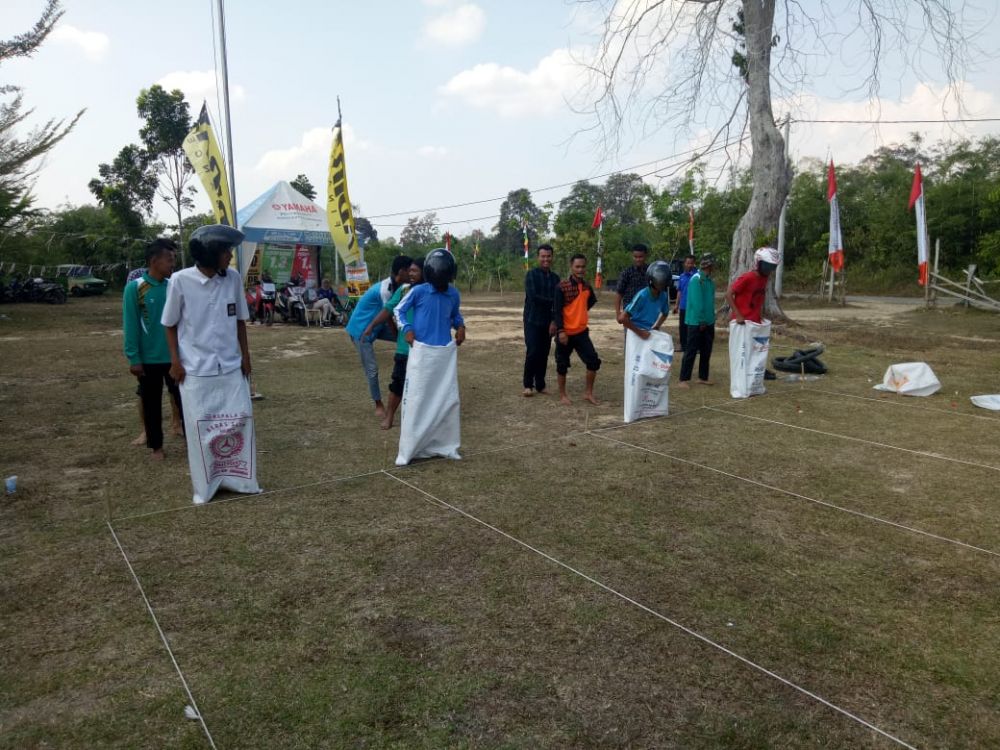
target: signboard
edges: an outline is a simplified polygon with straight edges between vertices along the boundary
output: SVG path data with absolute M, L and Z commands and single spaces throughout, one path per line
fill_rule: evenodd
M 368 274 L 367 265 L 363 262 L 358 262 L 345 267 L 348 295 L 354 297 L 360 296 L 366 292 L 370 286 L 370 282 Z

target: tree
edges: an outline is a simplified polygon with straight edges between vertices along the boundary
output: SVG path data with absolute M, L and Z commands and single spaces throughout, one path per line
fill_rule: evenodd
M 420 217 L 410 217 L 407 221 L 407 225 L 401 231 L 399 240 L 405 252 L 417 251 L 430 246 L 437 246 L 440 233 L 437 224 L 436 214 L 432 212 Z
M 88 183 L 89 188 L 100 204 L 107 207 L 115 217 L 123 231 L 130 237 L 137 238 L 143 234 L 144 218 L 150 214 L 159 182 L 150 154 L 138 145 L 130 144 L 122 149 L 111 164 L 101 163 L 98 168 L 99 176 Z
M 591 227 L 596 210 L 601 204 L 603 197 L 603 192 L 600 186 L 592 184 L 587 180 L 575 182 L 567 196 L 560 201 L 553 228 L 557 236 L 563 236 L 573 230 L 585 230 Z
M 528 189 L 522 188 L 510 192 L 501 205 L 499 221 L 496 226 L 498 242 L 501 249 L 512 254 L 523 248 L 524 227 L 527 227 L 529 244 L 537 244 L 538 238 L 548 233 L 549 215 L 535 204 Z
M 86 110 L 81 110 L 68 121 L 50 119 L 21 138 L 17 137 L 17 129 L 34 113 L 33 109 L 24 110 L 24 99 L 21 87 L 10 85 L 0 85 L 0 137 L 0 231 L 14 229 L 18 223 L 32 215 L 34 178 L 41 167 L 41 158 L 70 133 Z M 63 13 L 59 0 L 48 0 L 40 18 L 32 29 L 9 40 L 0 40 L 0 62 L 19 57 L 31 57 L 52 30 Z
M 177 220 L 178 239 L 181 250 L 181 266 L 185 265 L 183 210 L 194 208 L 193 195 L 195 191 L 194 185 L 188 184 L 195 173 L 183 150 L 183 140 L 192 127 L 190 112 L 182 92 L 175 89 L 169 93 L 156 83 L 148 89 L 141 90 L 137 100 L 137 110 L 144 123 L 139 133 L 157 178 L 157 194 L 174 210 Z
M 818 3 L 811 16 L 808 3 L 789 2 L 781 4 L 782 17 L 776 22 L 776 0 L 651 0 L 626 4 L 612 2 L 604 22 L 602 39 L 589 66 L 593 75 L 591 92 L 596 128 L 609 152 L 618 149 L 628 114 L 639 118 L 643 132 L 660 132 L 667 124 L 689 129 L 704 125 L 703 118 L 710 112 L 723 112 L 707 150 L 734 135 L 750 134 L 752 190 L 748 205 L 733 234 L 730 278 L 750 268 L 754 246 L 776 235 L 778 218 L 791 184 L 791 172 L 772 110 L 772 83 L 788 95 L 800 92 L 810 65 L 830 64 L 819 52 L 843 53 L 840 44 L 847 45 L 866 71 L 863 83 L 872 99 L 879 93 L 879 72 L 886 58 L 894 54 L 913 69 L 930 47 L 941 56 L 953 100 L 958 98 L 957 78 L 967 57 L 972 18 L 951 7 L 963 0 L 914 0 L 908 4 L 890 0 L 853 0 L 854 12 L 834 11 L 827 2 Z M 784 317 L 771 292 L 765 310 L 773 318 Z M 844 19 L 853 19 L 846 33 L 836 27 Z M 779 39 L 774 28 L 785 29 L 793 38 Z M 772 50 L 776 50 L 777 65 L 772 65 Z
M 308 177 L 304 174 L 299 174 L 295 179 L 290 182 L 291 187 L 299 192 L 310 200 L 315 200 L 317 194 L 315 189 Z

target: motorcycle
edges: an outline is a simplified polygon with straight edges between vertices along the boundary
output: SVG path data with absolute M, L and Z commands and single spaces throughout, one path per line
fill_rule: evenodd
M 274 321 L 275 304 L 277 293 L 275 283 L 262 281 L 257 283 L 254 292 L 246 292 L 246 298 L 250 314 L 251 322 L 258 322 L 268 325 L 272 325 Z
M 283 323 L 291 322 L 306 326 L 306 306 L 303 296 L 306 288 L 296 283 L 297 279 L 287 282 L 277 295 L 275 302 L 275 310 L 281 317 Z
M 67 298 L 66 293 L 62 286 L 58 283 L 47 281 L 40 277 L 26 279 L 17 292 L 18 300 L 24 302 L 43 302 L 49 304 L 64 304 Z

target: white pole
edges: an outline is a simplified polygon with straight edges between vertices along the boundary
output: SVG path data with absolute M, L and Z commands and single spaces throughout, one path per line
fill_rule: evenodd
M 223 95 L 224 116 L 223 120 L 227 149 L 227 162 L 229 177 L 230 198 L 233 214 L 231 218 L 234 228 L 239 228 L 236 216 L 237 208 L 235 185 L 234 162 L 230 108 L 226 39 L 225 27 L 224 0 L 217 0 L 217 5 L 219 17 L 220 54 Z M 237 270 L 242 276 L 243 272 L 243 266 L 241 254 L 237 252 Z
M 782 291 L 784 260 L 785 230 L 785 226 L 786 212 L 788 200 L 787 195 L 783 203 L 779 219 L 778 236 L 777 240 L 779 255 L 779 263 L 775 272 L 774 287 L 774 291 L 775 297 L 780 299 L 782 295 Z M 790 123 L 790 117 L 786 117 L 784 128 L 784 156 L 787 163 L 789 151 Z

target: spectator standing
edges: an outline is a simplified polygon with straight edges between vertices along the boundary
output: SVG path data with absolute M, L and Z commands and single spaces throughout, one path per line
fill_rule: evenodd
M 711 276 L 714 266 L 714 260 L 711 255 L 704 255 L 700 262 L 698 271 L 689 280 L 686 286 L 687 302 L 686 311 L 688 330 L 687 347 L 684 352 L 678 386 L 689 389 L 695 358 L 699 358 L 698 384 L 713 385 L 709 377 L 710 360 L 714 343 L 715 307 L 715 286 Z
M 589 311 L 596 303 L 596 296 L 592 287 L 585 279 L 587 260 L 583 254 L 576 254 L 570 260 L 571 277 L 557 284 L 553 306 L 553 317 L 557 332 L 557 339 L 555 356 L 560 397 L 560 402 L 565 405 L 571 404 L 566 389 L 566 377 L 570 364 L 570 356 L 575 351 L 586 367 L 586 381 L 583 399 L 595 405 L 600 405 L 593 392 L 597 372 L 600 368 L 601 361 L 589 336 Z
M 684 259 L 683 271 L 679 276 L 676 285 L 678 291 L 673 309 L 674 313 L 678 315 L 679 338 L 681 350 L 685 349 L 687 338 L 687 333 L 685 313 L 686 309 L 686 290 L 689 280 L 697 271 L 696 257 L 692 254 L 688 254 Z
M 523 396 L 529 397 L 536 393 L 547 394 L 545 379 L 552 338 L 556 333 L 556 327 L 553 321 L 553 305 L 556 287 L 561 279 L 551 269 L 553 258 L 553 248 L 546 243 L 537 248 L 538 266 L 527 273 L 525 277 L 525 300 L 523 314 L 524 335 L 526 350 L 523 377 Z

